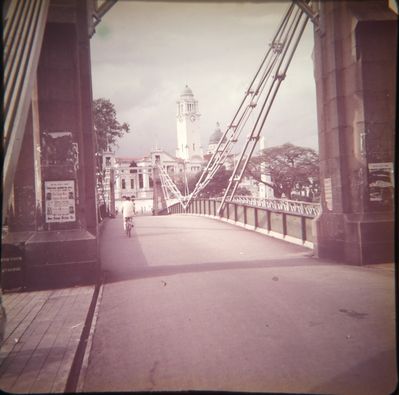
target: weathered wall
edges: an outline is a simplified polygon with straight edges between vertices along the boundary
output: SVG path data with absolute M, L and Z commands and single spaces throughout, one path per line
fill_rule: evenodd
M 14 215 L 10 222 L 10 231 L 2 244 L 18 245 L 25 250 L 25 285 L 29 287 L 48 287 L 94 281 L 98 271 L 97 246 L 97 228 L 95 177 L 95 139 L 93 129 L 89 26 L 91 1 L 71 0 L 51 0 L 37 72 L 37 89 L 32 100 L 32 110 L 27 123 L 22 152 L 19 158 L 13 193 Z M 67 198 L 56 198 L 58 184 L 64 187 L 66 182 L 74 190 L 66 193 Z M 52 192 L 45 193 L 45 186 L 49 186 L 52 181 Z M 57 208 L 62 206 L 64 213 L 55 215 Z
M 317 230 L 316 251 L 321 256 L 331 257 L 351 263 L 360 264 L 393 261 L 393 188 L 385 185 L 382 191 L 375 188 L 375 168 L 382 167 L 389 173 L 389 167 L 393 160 L 395 120 L 396 76 L 396 27 L 395 16 L 383 1 L 366 1 L 362 2 L 319 2 L 320 22 L 319 29 L 315 31 L 315 75 L 317 92 L 321 183 L 322 189 L 322 215 L 316 220 Z

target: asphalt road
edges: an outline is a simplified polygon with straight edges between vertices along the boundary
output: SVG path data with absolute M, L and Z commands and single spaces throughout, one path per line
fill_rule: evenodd
M 176 216 L 136 217 L 133 238 L 129 239 L 123 234 L 121 217 L 109 220 L 104 229 L 101 241 L 101 257 L 106 276 L 83 391 L 213 390 L 376 395 L 390 393 L 396 387 L 394 278 L 393 265 L 362 267 L 350 266 L 314 259 L 309 250 L 216 220 L 202 217 Z

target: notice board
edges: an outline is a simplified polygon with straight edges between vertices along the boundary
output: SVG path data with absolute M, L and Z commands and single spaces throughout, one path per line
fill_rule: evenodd
M 60 180 L 56 181 L 45 181 L 45 223 L 59 223 L 72 222 L 76 221 L 76 205 L 75 182 L 74 180 Z

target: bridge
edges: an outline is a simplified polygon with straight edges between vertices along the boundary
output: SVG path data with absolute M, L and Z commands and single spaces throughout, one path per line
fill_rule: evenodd
M 311 249 L 281 240 L 209 216 L 178 213 L 169 215 L 135 217 L 132 238 L 124 235 L 122 216 L 107 219 L 101 224 L 100 249 L 103 277 L 97 294 L 94 290 L 91 313 L 86 336 L 82 327 L 82 317 L 88 310 L 87 287 L 56 290 L 44 301 L 45 291 L 5 295 L 4 299 L 10 319 L 1 353 L 0 366 L 0 388 L 7 391 L 29 393 L 70 392 L 95 392 L 171 390 L 218 390 L 251 392 L 380 395 L 391 393 L 397 384 L 395 344 L 395 285 L 393 264 L 357 266 L 341 264 L 314 256 Z M 19 306 L 17 296 L 22 297 L 34 314 Z
M 181 200 L 183 208 L 198 197 L 201 191 L 216 173 L 240 136 L 248 135 L 226 191 L 217 209 L 218 216 L 226 217 L 225 205 L 233 203 L 235 193 L 265 124 L 275 98 L 288 70 L 305 25 L 312 22 L 314 29 L 314 65 L 318 106 L 321 196 L 320 209 L 311 226 L 308 219 L 297 219 L 307 231 L 296 237 L 312 244 L 315 255 L 358 265 L 393 261 L 394 230 L 393 199 L 383 199 L 382 195 L 392 197 L 395 127 L 396 34 L 396 15 L 385 1 L 327 3 L 316 1 L 295 0 L 290 4 L 241 102 L 232 120 L 194 190 Z M 29 286 L 51 286 L 61 279 L 68 279 L 69 283 L 93 281 L 99 269 L 96 188 L 96 148 L 91 109 L 90 39 L 104 14 L 118 2 L 89 0 L 68 2 L 41 0 L 20 2 L 8 0 L 4 4 L 5 118 L 3 178 L 3 244 L 8 246 L 9 255 L 23 256 Z M 382 192 L 377 172 L 386 174 L 390 186 Z M 289 203 L 275 203 L 269 207 L 273 214 Z M 11 259 L 3 258 L 10 271 L 20 269 L 11 267 Z M 281 232 L 287 241 L 289 236 L 283 222 Z M 63 209 L 55 208 L 57 199 L 63 199 Z M 246 122 L 251 113 L 256 122 L 248 126 Z M 160 187 L 158 196 L 161 200 L 165 197 Z M 65 191 L 65 199 L 58 191 Z M 378 31 L 378 37 L 371 32 Z
M 286 63 L 270 62 L 281 66 L 277 74 L 257 72 L 254 86 L 268 93 L 244 149 L 224 196 L 220 199 L 201 199 L 199 192 L 220 167 L 229 148 L 220 146 L 191 195 L 179 197 L 180 203 L 158 209 L 155 216 L 137 216 L 132 239 L 123 234 L 121 217 L 97 223 L 95 140 L 91 109 L 90 39 L 102 17 L 116 1 L 65 1 L 60 0 L 4 1 L 5 59 L 5 118 L 3 180 L 2 289 L 10 292 L 3 298 L 12 318 L 5 332 L 0 367 L 1 389 L 29 392 L 48 374 L 71 370 L 64 388 L 87 391 L 191 389 L 366 394 L 382 394 L 391 391 L 396 383 L 394 299 L 394 226 L 393 203 L 374 198 L 375 170 L 393 171 L 395 130 L 396 16 L 385 1 L 349 2 L 293 1 L 289 12 L 299 30 L 287 36 L 295 48 L 305 23 L 313 22 L 315 43 L 314 58 L 318 106 L 321 188 L 321 203 L 316 206 L 284 200 L 264 201 L 234 196 L 247 162 L 252 153 L 294 52 L 271 45 L 272 55 L 287 54 Z M 239 129 L 238 121 L 255 108 L 257 88 L 248 90 L 235 118 L 224 134 L 229 144 L 235 143 Z M 61 291 L 56 300 L 43 301 L 40 295 L 58 287 L 77 287 L 70 300 Z M 88 317 L 70 328 L 67 317 L 55 320 L 62 299 L 72 317 Z M 26 314 L 17 301 L 31 296 L 45 306 Z M 84 285 L 94 293 L 91 305 L 79 302 L 79 289 Z M 50 363 L 62 350 L 62 365 L 56 372 Z M 155 183 L 161 198 L 165 192 L 161 173 Z M 53 201 L 63 201 L 59 213 Z M 54 327 L 68 335 L 53 334 Z M 71 366 L 64 361 L 72 354 Z M 169 182 L 169 190 L 179 194 Z

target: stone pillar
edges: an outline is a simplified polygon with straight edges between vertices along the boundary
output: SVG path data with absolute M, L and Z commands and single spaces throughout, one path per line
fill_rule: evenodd
M 96 281 L 98 266 L 98 251 L 97 240 L 95 143 L 93 131 L 89 26 L 90 16 L 88 12 L 89 1 L 73 0 L 67 1 L 51 0 L 37 73 L 37 89 L 32 98 L 32 109 L 28 119 L 16 176 L 14 182 L 14 196 L 18 203 L 18 218 L 14 218 L 10 233 L 2 243 L 7 244 L 24 243 L 27 286 L 32 288 L 65 286 Z M 37 214 L 38 199 L 43 209 L 41 213 Z M 26 231 L 30 231 L 28 236 L 21 238 Z
M 314 59 L 318 114 L 322 213 L 315 221 L 316 234 L 315 251 L 319 257 L 327 257 L 354 264 L 366 264 L 386 262 L 393 262 L 393 183 L 389 176 L 393 166 L 393 149 L 394 145 L 396 82 L 396 17 L 383 1 L 326 2 L 320 1 L 319 5 L 320 27 L 314 31 L 315 42 Z
M 154 166 L 153 171 L 153 213 L 154 215 L 158 215 L 160 211 L 161 211 L 167 208 L 167 206 L 165 198 L 163 193 L 161 180 L 159 174 L 159 170 L 157 166 Z

